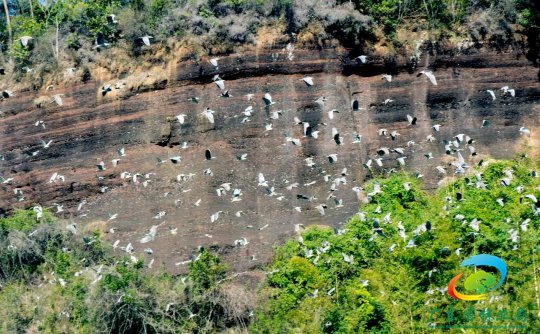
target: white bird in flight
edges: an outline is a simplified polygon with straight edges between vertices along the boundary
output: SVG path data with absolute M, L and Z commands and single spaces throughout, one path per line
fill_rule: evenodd
M 180 124 L 184 124 L 185 120 L 186 114 L 182 114 L 184 113 L 177 115 L 175 117 Z
M 325 215 L 325 211 L 326 205 L 322 204 L 320 204 L 315 207 L 321 215 Z
M 208 121 L 213 124 L 214 124 L 214 115 L 213 115 L 215 112 L 209 108 L 206 108 L 201 114 L 205 116 Z
M 499 90 L 501 90 L 505 93 L 503 94 L 511 93 L 509 94 L 513 97 L 515 97 L 515 89 L 508 88 L 510 87 L 508 86 L 504 86 Z
M 328 111 L 328 117 L 329 119 L 333 119 L 334 117 L 334 113 L 338 113 L 340 112 L 336 109 L 330 109 L 332 110 Z
M 224 91 L 225 89 L 225 83 L 223 79 L 219 78 L 218 77 L 216 81 L 215 79 L 214 82 L 221 91 Z
M 521 128 L 520 126 L 519 132 L 522 134 L 529 136 L 531 135 L 531 131 L 527 128 L 523 126 Z
M 263 173 L 259 173 L 258 176 L 258 186 L 260 186 L 269 187 L 268 183 L 265 179 Z
M 263 100 L 266 106 L 270 106 L 271 105 L 276 103 L 272 101 L 272 98 L 270 94 L 269 93 L 265 93 L 263 97 Z
M 493 102 L 494 101 L 496 100 L 496 96 L 493 90 L 488 89 L 488 90 L 485 91 L 490 94 L 492 98 Z
M 37 126 L 41 126 L 43 129 L 47 129 L 46 128 L 44 121 L 40 120 L 39 120 L 37 121 L 36 121 L 34 125 L 37 127 Z
M 309 76 L 307 76 L 299 80 L 303 80 L 306 85 L 308 86 L 312 86 L 314 85 L 313 78 Z
M 154 240 L 156 236 L 157 232 L 158 225 L 155 225 L 151 227 L 149 231 L 144 237 L 140 239 L 140 243 L 147 243 Z
M 56 94 L 52 96 L 53 100 L 58 106 L 62 106 L 63 105 L 63 101 L 62 96 L 65 94 Z
M 49 148 L 50 144 L 54 141 L 53 140 L 49 140 L 48 142 L 43 141 L 45 140 L 40 140 L 41 143 L 44 149 L 45 149 Z
M 367 59 L 367 56 L 365 55 L 361 55 L 353 59 L 357 60 L 355 61 L 360 61 L 362 63 L 366 63 Z
M 432 72 L 432 71 L 427 70 L 423 70 L 416 76 L 419 76 L 423 74 L 428 78 L 433 85 L 437 85 L 437 82 L 435 77 Z
M 217 221 L 219 219 L 219 215 L 223 212 L 221 211 L 219 211 L 211 215 L 211 221 L 212 223 Z
M 29 42 L 34 38 L 30 36 L 21 36 L 19 39 L 19 40 L 21 44 L 21 46 L 25 47 L 28 46 Z
M 148 35 L 146 35 L 138 38 L 141 40 L 142 40 L 142 41 L 146 46 L 150 46 L 151 44 L 150 39 L 153 39 L 153 37 Z

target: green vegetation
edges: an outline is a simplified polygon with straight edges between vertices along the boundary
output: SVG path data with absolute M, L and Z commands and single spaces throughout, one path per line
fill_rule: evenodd
M 536 285 L 538 245 L 540 234 L 539 209 L 527 195 L 540 196 L 540 179 L 530 175 L 539 165 L 524 157 L 513 161 L 492 163 L 481 174 L 487 190 L 478 189 L 474 174 L 469 177 L 457 179 L 433 194 L 427 194 L 419 189 L 418 181 L 406 175 L 395 174 L 386 179 L 373 180 L 364 187 L 371 198 L 370 202 L 360 208 L 360 214 L 352 219 L 336 233 L 329 228 L 313 227 L 306 230 L 299 240 L 291 240 L 276 250 L 276 257 L 270 268 L 266 286 L 261 293 L 268 298 L 256 315 L 257 319 L 250 328 L 255 333 L 407 333 L 432 332 L 435 325 L 439 331 L 456 325 L 455 332 L 461 332 L 460 326 L 506 326 L 521 333 L 530 333 L 540 325 L 537 315 L 539 309 Z M 488 302 L 470 302 L 453 300 L 446 292 L 448 283 L 458 273 L 465 272 L 465 277 L 472 274 L 471 270 L 459 266 L 466 257 L 482 253 L 494 255 L 504 259 L 508 267 L 508 275 L 504 284 L 492 293 Z M 457 289 L 462 293 L 475 294 L 468 289 L 478 288 L 477 294 L 486 288 L 462 279 Z M 513 177 L 508 188 L 500 184 L 510 171 Z M 373 222 L 377 220 L 384 236 L 375 233 Z M 470 225 L 474 219 L 481 221 L 477 232 Z M 399 225 L 404 226 L 406 237 L 402 238 L 399 232 Z M 518 231 L 518 240 L 511 240 L 512 230 Z M 481 275 L 476 276 L 493 278 L 496 273 Z M 504 207 L 497 203 L 498 198 L 503 198 Z M 421 229 L 429 220 L 431 228 Z M 352 257 L 352 263 L 347 263 L 344 257 Z M 402 185 L 410 182 L 410 191 Z M 509 312 L 507 317 L 497 316 L 501 313 Z M 526 228 L 521 224 L 530 218 Z M 410 247 L 409 240 L 414 240 L 415 246 Z M 457 200 L 458 192 L 463 196 L 461 200 Z
M 90 235 L 73 234 L 55 223 L 47 211 L 38 221 L 33 210 L 15 212 L 11 217 L 0 219 L 0 333 L 38 332 L 43 333 L 173 333 L 185 332 L 200 333 L 233 326 L 242 327 L 248 316 L 243 304 L 231 300 L 243 294 L 233 294 L 234 288 L 226 274 L 225 267 L 215 255 L 204 249 L 197 254 L 197 260 L 190 263 L 188 276 L 175 278 L 162 270 L 154 274 L 145 273 L 142 260 L 131 257 L 113 257 L 110 247 L 102 241 L 97 233 Z
M 292 41 L 308 45 L 317 44 L 333 38 L 358 52 L 393 58 L 400 54 L 411 54 L 419 41 L 427 42 L 434 48 L 459 48 L 466 38 L 477 47 L 504 49 L 511 47 L 523 48 L 520 35 L 528 36 L 528 55 L 531 60 L 538 58 L 540 11 L 535 1 L 521 0 L 408 0 L 360 1 L 340 0 L 326 1 L 304 0 L 223 0 L 94 0 L 5 0 L 8 9 L 4 16 L 0 16 L 0 48 L 4 56 L 1 64 L 14 82 L 32 82 L 32 87 L 39 88 L 45 83 L 61 81 L 63 70 L 70 67 L 92 68 L 97 66 L 107 68 L 112 75 L 127 71 L 146 62 L 163 63 L 179 57 L 199 59 L 210 54 L 233 52 L 237 47 L 261 42 L 270 45 Z M 138 38 L 147 34 L 153 36 L 154 48 L 144 47 Z M 28 46 L 22 46 L 18 39 L 23 36 L 33 36 Z M 109 43 L 105 48 L 94 49 L 96 39 Z M 268 38 L 262 28 L 273 30 L 272 38 Z M 88 79 L 84 69 L 76 77 Z M 113 65 L 107 60 L 118 58 Z
M 47 333 L 67 332 L 88 333 L 102 332 L 123 333 L 210 333 L 224 331 L 259 333 L 394 333 L 461 332 L 462 327 L 472 333 L 486 332 L 497 326 L 516 333 L 532 333 L 539 327 L 538 257 L 540 230 L 539 208 L 540 180 L 535 172 L 540 168 L 540 161 L 520 157 L 510 161 L 492 162 L 486 167 L 477 167 L 469 176 L 457 178 L 430 194 L 422 190 L 419 180 L 405 174 L 393 174 L 387 178 L 370 180 L 364 187 L 369 200 L 349 222 L 336 230 L 324 227 L 310 227 L 297 237 L 276 248 L 274 260 L 267 269 L 268 275 L 257 296 L 247 287 L 237 283 L 218 257 L 203 248 L 196 254 L 186 276 L 170 276 L 163 267 L 153 274 L 146 271 L 141 260 L 131 257 L 115 257 L 96 231 L 90 235 L 69 232 L 57 224 L 47 211 L 38 221 L 34 210 L 16 211 L 11 217 L 0 219 L 0 332 L 10 333 L 32 331 Z M 500 273 L 487 267 L 476 270 L 459 266 L 463 260 L 477 254 L 490 254 L 503 258 L 508 268 L 508 274 L 502 286 L 489 293 L 486 301 L 458 301 L 448 295 L 447 287 L 451 279 L 460 273 L 465 273 L 456 286 L 459 293 L 469 294 L 484 293 L 499 279 Z M 510 186 L 504 186 L 500 180 L 510 178 Z

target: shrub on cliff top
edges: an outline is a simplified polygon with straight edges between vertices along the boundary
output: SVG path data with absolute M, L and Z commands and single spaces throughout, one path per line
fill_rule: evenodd
M 538 22 L 537 7 L 534 2 L 519 0 L 490 1 L 445 0 L 373 1 L 323 0 L 274 0 L 270 1 L 250 0 L 228 0 L 224 1 L 204 0 L 142 0 L 86 1 L 82 0 L 32 1 L 30 7 L 28 1 L 15 1 L 7 0 L 11 19 L 12 44 L 9 46 L 9 32 L 4 16 L 0 16 L 0 41 L 3 51 L 10 50 L 8 54 L 16 63 L 16 71 L 24 73 L 23 68 L 45 68 L 38 75 L 50 77 L 55 68 L 46 68 L 42 64 L 54 59 L 64 67 L 95 61 L 96 53 L 92 46 L 97 37 L 102 37 L 114 48 L 127 48 L 135 58 L 141 55 L 137 46 L 137 38 L 146 34 L 154 36 L 153 42 L 159 45 L 170 46 L 171 38 L 196 40 L 197 48 L 202 47 L 205 52 L 231 52 L 239 44 L 256 42 L 257 31 L 262 27 L 274 25 L 283 20 L 286 24 L 285 32 L 293 39 L 294 34 L 308 36 L 315 25 L 323 29 L 315 35 L 339 39 L 345 46 L 363 49 L 377 37 L 399 48 L 395 33 L 398 26 L 437 32 L 429 36 L 449 36 L 449 30 L 463 37 L 470 35 L 478 42 L 486 42 L 487 46 L 501 49 L 514 40 L 515 23 L 521 24 L 529 36 L 529 43 L 534 50 L 538 49 Z M 21 48 L 17 39 L 25 35 L 33 35 L 36 48 Z M 115 13 L 118 23 L 110 23 L 106 17 Z M 14 80 L 22 80 L 33 75 L 18 75 Z M 199 52 L 192 52 L 192 56 L 199 56 Z M 314 37 L 312 42 L 318 43 L 318 39 Z

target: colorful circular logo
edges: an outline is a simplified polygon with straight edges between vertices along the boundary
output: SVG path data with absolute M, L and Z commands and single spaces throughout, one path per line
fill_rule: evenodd
M 494 275 L 483 270 L 478 269 L 464 281 L 464 288 L 469 291 L 473 291 L 478 294 L 462 294 L 456 290 L 456 284 L 463 274 L 461 273 L 452 278 L 448 286 L 448 291 L 449 295 L 458 300 L 472 301 L 486 299 L 489 293 L 499 287 L 503 282 L 507 274 L 507 268 L 505 262 L 500 258 L 492 255 L 484 254 L 479 254 L 466 259 L 461 264 L 462 267 L 475 266 L 493 267 L 497 269 L 500 275 L 500 279 L 497 281 Z

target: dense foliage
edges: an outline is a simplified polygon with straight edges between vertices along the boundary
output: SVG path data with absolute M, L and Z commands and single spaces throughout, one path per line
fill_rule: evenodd
M 88 236 L 71 228 L 66 229 L 57 224 L 47 211 L 39 220 L 33 210 L 15 212 L 11 217 L 0 219 L 0 333 L 38 332 L 43 333 L 151 333 L 208 332 L 216 329 L 234 326 L 241 328 L 250 314 L 246 305 L 235 300 L 242 297 L 242 293 L 235 294 L 236 289 L 226 274 L 226 267 L 217 257 L 207 250 L 201 250 L 189 266 L 189 275 L 182 277 L 174 277 L 161 270 L 153 274 L 144 271 L 143 261 L 132 256 L 126 257 L 113 256 L 111 248 L 101 240 L 97 232 Z
M 258 320 L 250 327 L 254 333 L 415 333 L 454 328 L 456 332 L 467 329 L 477 333 L 503 328 L 513 332 L 530 333 L 538 329 L 539 293 L 537 287 L 539 238 L 540 234 L 539 203 L 530 198 L 540 196 L 540 180 L 533 171 L 540 166 L 524 157 L 514 161 L 492 163 L 484 171 L 478 170 L 486 190 L 474 174 L 469 177 L 457 179 L 432 195 L 419 190 L 418 180 L 398 173 L 386 179 L 372 181 L 364 187 L 371 201 L 360 208 L 360 213 L 336 232 L 328 228 L 315 227 L 307 229 L 298 240 L 291 240 L 277 249 L 275 259 L 269 271 L 267 286 L 262 293 L 269 299 L 256 315 Z M 460 272 L 471 274 L 470 270 L 460 267 L 461 260 L 480 253 L 495 255 L 503 259 L 508 267 L 508 275 L 504 284 L 492 293 L 488 300 L 475 302 L 455 300 L 446 293 L 449 281 Z M 511 173 L 510 186 L 503 186 L 500 181 Z M 474 227 L 475 220 L 480 222 L 477 231 Z M 410 183 L 410 190 L 406 190 L 404 183 Z M 380 235 L 375 227 L 376 221 L 380 229 Z M 467 294 L 462 285 L 458 288 Z M 503 206 L 496 201 L 502 199 Z
M 175 50 L 175 56 L 199 58 L 206 55 L 233 51 L 238 47 L 248 44 L 269 44 L 291 42 L 318 44 L 333 38 L 340 40 L 343 45 L 356 48 L 356 51 L 390 57 L 400 53 L 411 53 L 418 42 L 425 42 L 434 47 L 443 47 L 448 41 L 455 49 L 471 43 L 479 47 L 490 47 L 502 50 L 510 47 L 525 48 L 516 33 L 527 34 L 530 60 L 538 58 L 538 30 L 540 18 L 537 2 L 525 0 L 404 0 L 367 1 L 337 0 L 328 1 L 316 0 L 118 0 L 4 0 L 7 10 L 0 18 L 0 46 L 4 56 L 2 66 L 12 74 L 15 81 L 26 79 L 33 82 L 34 87 L 41 87 L 46 77 L 71 67 L 107 66 L 111 59 L 128 63 L 131 67 L 140 66 L 135 60 L 146 53 L 151 54 L 140 62 L 160 63 L 168 60 L 165 56 Z M 150 35 L 155 48 L 147 48 L 138 37 Z M 89 80 L 90 72 L 83 70 L 76 74 L 83 80 Z M 25 47 L 18 39 L 24 36 L 34 37 Z M 112 74 L 122 74 L 125 68 L 109 69 Z M 105 48 L 95 48 L 96 41 L 108 43 Z M 105 64 L 100 64 L 99 52 L 104 53 Z
M 503 329 L 515 333 L 532 333 L 539 327 L 540 293 L 538 289 L 538 258 L 540 229 L 540 179 L 537 172 L 540 168 L 540 161 L 521 156 L 511 161 L 490 161 L 487 166 L 471 167 L 471 173 L 464 177 L 449 178 L 447 185 L 429 193 L 421 189 L 421 179 L 401 173 L 369 181 L 363 186 L 369 202 L 362 204 L 357 215 L 341 227 L 334 229 L 318 226 L 312 226 L 277 248 L 258 296 L 249 287 L 238 284 L 218 257 L 204 248 L 194 255 L 187 276 L 170 276 L 164 267 L 153 273 L 144 269 L 142 261 L 130 255 L 123 257 L 113 256 L 111 247 L 100 238 L 99 232 L 85 233 L 73 225 L 61 226 L 45 209 L 38 219 L 35 210 L 16 211 L 11 217 L 0 219 L 0 332 L 155 333 L 208 333 L 231 329 L 236 332 L 273 333 L 408 333 L 449 331 L 477 333 Z M 463 272 L 457 291 L 467 294 L 481 293 L 499 278 L 499 273 L 484 267 L 473 269 L 460 266 L 463 260 L 477 254 L 491 254 L 503 259 L 509 270 L 503 285 L 489 293 L 487 300 L 467 301 L 453 299 L 446 290 L 450 279 Z M 470 278 L 479 275 L 487 280 L 476 282 Z

